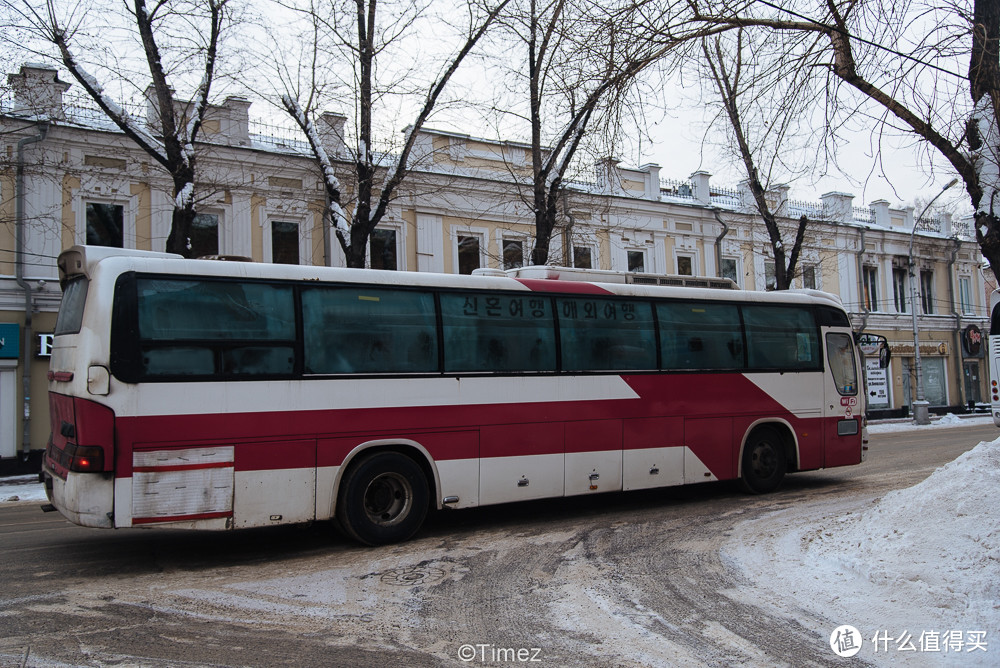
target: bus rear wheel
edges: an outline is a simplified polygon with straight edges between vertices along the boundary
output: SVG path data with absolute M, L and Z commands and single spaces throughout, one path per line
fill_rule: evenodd
M 776 430 L 769 428 L 754 430 L 747 441 L 743 452 L 741 466 L 741 487 L 752 494 L 764 494 L 775 491 L 782 481 L 787 469 L 787 460 L 783 440 Z
M 378 452 L 352 464 L 341 484 L 336 513 L 340 525 L 351 537 L 367 545 L 383 545 L 407 540 L 418 531 L 426 515 L 429 502 L 429 493 L 427 480 L 419 465 L 407 456 L 397 452 Z

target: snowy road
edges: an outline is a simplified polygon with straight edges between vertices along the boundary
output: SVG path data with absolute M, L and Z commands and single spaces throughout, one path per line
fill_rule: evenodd
M 886 546 L 881 575 L 899 566 L 884 533 L 938 526 L 954 517 L 920 507 L 905 527 L 891 526 L 899 517 L 881 516 L 886 526 L 871 525 L 877 498 L 919 482 L 996 431 L 995 427 L 968 427 L 875 435 L 869 461 L 858 467 L 790 476 L 781 493 L 749 498 L 724 484 L 437 514 L 414 542 L 367 550 L 328 535 L 329 526 L 215 534 L 151 531 L 107 532 L 77 528 L 24 504 L 0 507 L 0 666 L 107 665 L 392 665 L 808 666 L 879 665 L 998 665 L 997 609 L 977 609 L 975 595 L 993 592 L 956 592 L 937 613 L 924 596 L 979 584 L 974 575 L 941 585 L 934 565 L 902 571 L 898 583 L 872 574 L 865 530 Z M 881 627 L 894 634 L 962 629 L 964 651 L 908 653 L 886 639 L 885 651 L 875 652 L 871 638 Z M 839 624 L 854 624 L 864 637 L 860 654 L 840 659 L 830 648 L 830 635 Z M 967 632 L 986 631 L 986 651 L 966 651 Z M 979 519 L 985 549 L 996 548 L 990 522 Z M 963 553 L 930 558 L 966 560 L 972 547 L 955 544 Z M 927 499 L 940 490 L 962 496 L 943 483 L 921 493 Z M 833 546 L 849 535 L 858 545 Z M 968 506 L 965 515 L 994 512 Z M 905 497 L 893 505 L 917 508 Z M 953 470 L 952 480 L 969 474 Z

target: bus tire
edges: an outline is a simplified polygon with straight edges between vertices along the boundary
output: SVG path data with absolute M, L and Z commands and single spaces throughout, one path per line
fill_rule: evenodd
M 745 491 L 754 494 L 766 494 L 774 491 L 780 486 L 787 469 L 787 459 L 783 440 L 777 430 L 765 427 L 754 430 L 748 438 L 744 447 L 741 465 L 741 485 Z
M 420 467 L 414 460 L 398 452 L 385 451 L 372 454 L 351 465 L 340 486 L 336 516 L 342 529 L 359 542 L 373 546 L 405 541 L 418 531 L 427 513 L 429 502 L 429 493 L 427 479 Z

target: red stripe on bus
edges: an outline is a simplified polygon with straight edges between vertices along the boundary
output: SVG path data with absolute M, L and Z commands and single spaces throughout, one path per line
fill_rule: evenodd
M 184 471 L 219 468 L 231 468 L 235 465 L 231 462 L 206 463 L 202 464 L 178 465 L 148 466 L 133 466 L 133 472 L 163 472 Z
M 597 285 L 585 282 L 569 280 L 565 281 L 545 279 L 515 279 L 519 282 L 531 290 L 537 292 L 578 294 L 609 295 L 614 293 Z
M 152 517 L 132 517 L 132 525 L 138 525 L 186 521 L 206 520 L 210 519 L 227 518 L 232 517 L 232 511 L 220 511 L 222 512 L 204 513 L 172 516 Z
M 434 461 L 688 446 L 719 480 L 736 477 L 741 439 L 754 422 L 764 419 L 780 419 L 792 426 L 799 444 L 800 468 L 811 469 L 847 463 L 824 454 L 824 431 L 835 430 L 837 418 L 798 418 L 742 374 L 660 374 L 622 375 L 637 397 L 625 399 L 364 408 L 129 417 L 117 418 L 116 476 L 129 477 L 133 471 L 132 450 L 234 446 L 234 469 L 238 472 L 339 466 L 356 447 L 371 442 L 402 445 L 414 443 L 425 449 Z M 399 383 L 424 381 L 400 379 Z

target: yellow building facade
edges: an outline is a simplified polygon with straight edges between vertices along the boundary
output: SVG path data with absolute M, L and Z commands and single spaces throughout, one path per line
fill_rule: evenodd
M 173 202 L 169 175 L 95 110 L 71 106 L 63 97 L 69 87 L 54 70 L 27 65 L 9 78 L 14 94 L 0 113 L 4 159 L 0 172 L 0 339 L 18 341 L 16 355 L 10 343 L 0 350 L 0 465 L 38 457 L 48 439 L 46 337 L 51 335 L 60 298 L 55 260 L 61 250 L 75 244 L 92 243 L 162 251 L 170 229 Z M 637 273 L 723 276 L 747 290 L 767 290 L 774 273 L 767 233 L 747 191 L 715 187 L 706 171 L 675 181 L 663 180 L 655 163 L 631 168 L 607 159 L 594 165 L 592 177 L 567 183 L 548 264 Z M 367 248 L 369 266 L 406 271 L 466 273 L 478 268 L 506 269 L 528 262 L 535 233 L 530 206 L 530 151 L 527 145 L 428 129 L 418 135 L 410 172 Z M 196 254 L 241 256 L 256 261 L 342 266 L 345 259 L 330 230 L 324 230 L 324 188 L 305 140 L 251 121 L 248 100 L 231 98 L 211 109 L 197 153 L 197 219 L 191 242 Z M 792 239 L 800 215 L 810 220 L 793 287 L 831 292 L 845 302 L 857 330 L 886 336 L 895 355 L 888 371 L 871 368 L 869 405 L 880 415 L 902 415 L 912 401 L 913 355 L 912 301 L 905 286 L 914 211 L 892 208 L 884 200 L 855 208 L 851 194 L 827 193 L 816 202 L 790 202 L 787 187 L 769 193 L 787 239 Z M 919 284 L 918 325 L 926 391 L 933 410 L 955 410 L 985 400 L 984 352 L 971 341 L 987 329 L 985 290 L 978 250 L 967 231 L 945 219 L 920 224 L 912 235 Z M 337 164 L 348 201 L 352 187 L 343 115 L 322 115 L 324 147 Z

